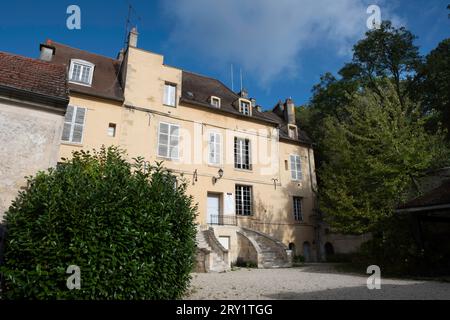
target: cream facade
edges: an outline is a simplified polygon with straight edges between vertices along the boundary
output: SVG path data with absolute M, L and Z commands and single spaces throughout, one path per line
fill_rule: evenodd
M 320 247 L 314 212 L 316 183 L 314 163 L 314 153 L 310 143 L 299 138 L 295 124 L 295 114 L 293 102 L 289 100 L 278 105 L 277 113 L 287 117 L 277 116 L 275 112 L 264 113 L 245 93 L 237 94 L 232 92 L 217 80 L 186 72 L 180 69 L 165 65 L 163 56 L 130 45 L 120 56 L 117 76 L 123 91 L 123 100 L 111 99 L 95 94 L 85 94 L 74 82 L 71 86 L 70 102 L 74 115 L 66 116 L 65 140 L 61 141 L 59 158 L 69 158 L 74 150 L 98 149 L 103 145 L 116 145 L 126 149 L 129 159 L 140 155 L 151 164 L 160 161 L 179 178 L 188 181 L 188 191 L 198 204 L 199 249 L 203 249 L 205 259 L 225 261 L 226 268 L 240 260 L 252 260 L 262 267 L 289 265 L 293 255 L 303 255 L 309 261 L 317 260 Z M 98 71 L 94 68 L 92 76 L 95 83 Z M 206 271 L 214 269 L 212 261 L 210 266 L 203 267 Z M 82 130 L 81 138 L 71 139 Z M 79 59 L 75 50 L 72 59 Z

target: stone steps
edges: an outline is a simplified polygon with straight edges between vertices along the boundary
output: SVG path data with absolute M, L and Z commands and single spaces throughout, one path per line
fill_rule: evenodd
M 243 228 L 243 232 L 246 237 L 250 238 L 257 243 L 259 247 L 258 256 L 258 268 L 274 268 L 291 267 L 292 264 L 287 254 L 287 248 L 280 242 L 275 240 L 268 236 L 253 230 L 245 228 Z
M 224 260 L 215 252 L 208 242 L 205 233 L 207 231 L 197 230 L 196 239 L 196 244 L 198 248 L 202 249 L 206 249 L 209 254 L 205 261 L 206 267 L 207 272 L 222 272 L 226 271 L 230 268 Z

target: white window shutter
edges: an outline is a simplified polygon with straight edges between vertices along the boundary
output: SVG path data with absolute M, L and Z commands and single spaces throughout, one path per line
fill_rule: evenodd
M 291 177 L 294 181 L 295 180 L 297 179 L 296 175 L 295 166 L 295 157 L 294 155 L 290 155 L 290 165 Z

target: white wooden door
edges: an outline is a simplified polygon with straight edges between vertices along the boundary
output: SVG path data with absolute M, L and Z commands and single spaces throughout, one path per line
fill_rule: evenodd
M 207 222 L 210 224 L 218 224 L 219 220 L 219 199 L 220 199 L 219 195 L 215 194 L 208 194 L 207 199 Z

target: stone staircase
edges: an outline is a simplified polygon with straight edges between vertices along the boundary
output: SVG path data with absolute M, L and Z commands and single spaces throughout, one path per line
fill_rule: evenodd
M 257 252 L 257 262 L 258 268 L 281 268 L 292 267 L 292 259 L 291 252 L 283 243 L 276 239 L 271 237 L 264 233 L 251 229 L 242 227 L 239 233 L 244 236 L 252 243 L 255 248 Z
M 216 238 L 212 229 L 202 230 L 198 227 L 196 236 L 197 250 L 201 250 L 204 254 L 204 272 L 224 272 L 230 270 L 230 267 L 228 261 L 228 251 L 220 244 Z

